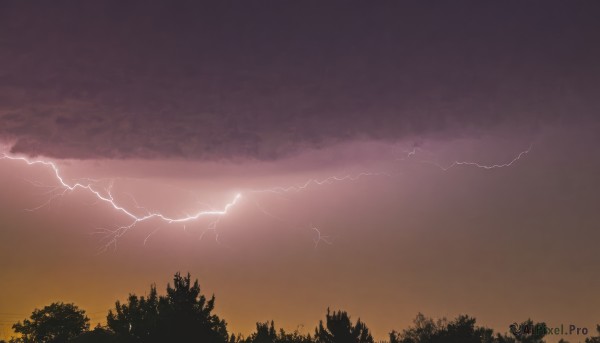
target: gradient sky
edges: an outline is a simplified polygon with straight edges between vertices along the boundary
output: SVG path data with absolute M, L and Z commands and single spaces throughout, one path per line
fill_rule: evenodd
M 599 222 L 600 186 L 600 44 L 600 4 L 592 2 L 401 2 L 397 3 L 301 2 L 212 3 L 131 1 L 32 3 L 2 1 L 0 5 L 0 143 L 5 154 L 54 161 L 70 184 L 82 178 L 111 179 L 93 184 L 99 189 L 111 188 L 117 202 L 135 212 L 140 206 L 172 216 L 183 216 L 205 208 L 221 208 L 240 192 L 240 202 L 210 230 L 211 217 L 180 225 L 154 220 L 138 224 L 105 250 L 106 238 L 97 228 L 115 229 L 132 221 L 84 190 L 71 191 L 34 211 L 25 211 L 47 202 L 59 184 L 47 166 L 29 166 L 22 161 L 0 160 L 0 337 L 9 337 L 11 324 L 52 301 L 72 301 L 87 310 L 94 323 L 103 322 L 108 309 L 131 292 L 143 295 L 154 281 L 161 290 L 176 271 L 189 272 L 199 279 L 205 293 L 217 295 L 217 313 L 227 320 L 231 332 L 251 333 L 256 321 L 272 320 L 289 330 L 301 325 L 310 333 L 328 308 L 348 310 L 354 318 L 361 317 L 381 340 L 390 330 L 406 328 L 419 310 L 434 318 L 469 313 L 482 324 L 505 333 L 509 324 L 529 318 L 552 325 L 571 324 L 593 328 L 600 322 Z M 360 173 L 371 174 L 285 192 L 256 192 Z M 508 164 L 525 151 L 511 166 L 488 169 L 469 164 L 450 166 L 455 162 L 472 162 L 484 166 Z M 315 244 L 317 227 L 325 239 Z

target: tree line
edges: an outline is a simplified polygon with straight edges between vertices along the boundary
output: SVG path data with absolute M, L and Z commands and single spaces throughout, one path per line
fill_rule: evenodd
M 354 323 L 346 311 L 326 311 L 325 320 L 320 321 L 313 334 L 305 334 L 298 331 L 288 332 L 282 329 L 277 330 L 273 321 L 256 324 L 256 331 L 246 337 L 228 332 L 226 322 L 213 313 L 215 305 L 215 297 L 206 298 L 201 292 L 198 280 L 192 282 L 190 274 L 183 276 L 179 273 L 174 275 L 173 286 L 168 283 L 165 295 L 159 295 L 155 285 L 151 286 L 149 294 L 145 296 L 130 294 L 126 302 L 117 301 L 114 308 L 109 310 L 106 325 L 90 329 L 89 319 L 83 310 L 70 303 L 53 303 L 41 309 L 35 309 L 29 318 L 15 323 L 12 327 L 17 336 L 10 339 L 9 343 L 153 343 L 179 342 L 228 343 L 375 343 L 368 326 L 358 318 Z M 389 332 L 389 343 L 545 343 L 546 323 L 535 323 L 529 319 L 518 325 L 513 325 L 509 334 L 494 333 L 492 329 L 477 326 L 475 318 L 463 314 L 452 320 L 435 320 L 419 313 L 411 326 L 401 331 Z M 585 343 L 600 343 L 600 325 L 597 326 L 598 336 L 585 338 Z

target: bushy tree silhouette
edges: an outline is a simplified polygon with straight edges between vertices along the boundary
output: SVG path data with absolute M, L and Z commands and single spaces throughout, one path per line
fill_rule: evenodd
M 41 309 L 35 309 L 29 319 L 26 319 L 22 322 L 18 322 L 12 326 L 13 330 L 22 336 L 21 337 L 10 340 L 14 342 L 30 343 L 60 343 L 67 342 L 89 329 L 89 318 L 85 315 L 85 311 L 81 310 L 73 304 L 57 303 L 53 303 Z
M 139 297 L 131 293 L 126 304 L 121 304 L 118 300 L 115 305 L 115 313 L 110 309 L 107 318 L 107 325 L 116 335 L 119 341 L 129 343 L 140 342 L 150 342 L 152 337 L 156 335 L 156 330 L 158 319 L 158 298 L 155 285 L 152 285 L 148 297 Z
M 301 334 L 297 329 L 291 333 L 286 333 L 282 328 L 277 333 L 273 321 L 261 323 L 259 321 L 256 325 L 257 328 L 255 333 L 251 334 L 247 339 L 234 339 L 229 343 L 237 343 L 241 342 L 246 343 L 315 343 L 309 333 L 308 335 Z
M 401 333 L 394 331 L 390 332 L 390 343 L 422 343 L 431 342 L 444 325 L 445 319 L 440 320 L 436 323 L 432 318 L 425 317 L 422 313 L 418 313 L 416 317 L 413 321 L 414 326 L 406 329 Z
M 225 321 L 213 314 L 215 298 L 208 299 L 200 293 L 200 287 L 197 280 L 192 284 L 190 274 L 184 277 L 177 273 L 173 280 L 173 287 L 168 283 L 167 288 L 167 294 L 163 296 L 157 296 L 156 287 L 152 285 L 150 293 L 147 297 L 138 297 L 132 294 L 126 304 L 116 303 L 115 311 L 110 311 L 107 318 L 108 327 L 115 332 L 120 342 L 189 342 L 226 343 L 228 339 Z
M 598 334 L 597 336 L 593 337 L 586 338 L 585 343 L 600 343 L 600 325 L 597 325 L 596 329 Z
M 390 343 L 489 343 L 494 342 L 493 330 L 475 326 L 476 319 L 465 315 L 461 315 L 454 320 L 449 322 L 444 318 L 437 321 L 426 317 L 423 314 L 419 313 L 413 322 L 414 326 L 407 329 L 400 333 L 393 331 L 390 334 Z
M 225 343 L 228 337 L 225 321 L 211 313 L 214 309 L 215 297 L 213 296 L 208 301 L 205 296 L 200 294 L 200 289 L 197 279 L 192 286 L 190 275 L 182 278 L 179 273 L 174 276 L 174 286 L 167 285 L 167 296 L 160 297 L 159 302 L 159 319 L 157 327 L 160 333 L 168 333 L 166 337 L 162 335 L 161 343 L 173 338 L 177 341 L 192 340 L 192 339 L 210 343 Z
M 324 327 L 322 319 L 315 331 L 315 343 L 373 343 L 374 341 L 366 325 L 358 319 L 356 324 L 353 325 L 347 313 L 348 312 L 341 311 L 330 313 L 329 308 L 327 311 L 325 326 Z
M 280 343 L 314 343 L 314 341 L 310 334 L 305 335 L 301 333 L 297 330 L 291 333 L 287 333 L 282 329 L 281 329 L 278 336 L 277 342 Z
M 112 343 L 117 341 L 115 336 L 112 331 L 107 329 L 100 326 L 96 326 L 93 330 L 84 332 L 81 335 L 74 339 L 69 341 L 69 343 Z
M 497 336 L 499 343 L 510 343 L 514 342 L 525 343 L 542 343 L 546 342 L 542 339 L 546 336 L 546 329 L 547 325 L 543 322 L 538 323 L 534 323 L 531 319 L 529 319 L 519 324 L 515 324 L 511 325 L 511 333 L 515 340 L 512 340 L 508 337 L 499 335 Z
M 321 320 L 315 330 L 315 336 L 302 334 L 297 329 L 290 334 L 281 329 L 277 331 L 273 321 L 256 323 L 256 331 L 245 339 L 240 335 L 228 335 L 225 321 L 214 314 L 215 297 L 207 298 L 202 294 L 197 279 L 192 283 L 190 273 L 185 276 L 175 273 L 172 286 L 167 284 L 166 295 L 159 295 L 155 285 L 151 285 L 149 294 L 145 296 L 130 294 L 125 304 L 117 301 L 114 309 L 109 310 L 106 327 L 98 326 L 89 332 L 89 320 L 83 311 L 73 304 L 54 303 L 41 309 L 35 309 L 29 319 L 14 324 L 13 329 L 21 336 L 11 338 L 10 343 L 161 343 L 170 342 L 235 343 L 374 343 L 373 337 L 365 324 L 359 318 L 354 325 L 346 311 L 331 312 L 328 308 L 325 321 Z M 419 313 L 413 321 L 413 325 L 401 332 L 393 331 L 389 335 L 391 343 L 544 343 L 546 323 L 535 323 L 530 319 L 521 323 L 511 325 L 509 335 L 494 334 L 492 329 L 476 326 L 476 319 L 462 314 L 450 322 L 446 318 L 435 320 Z M 600 343 L 600 325 L 597 325 L 598 336 L 585 338 L 585 343 Z M 558 343 L 568 343 L 563 339 Z
M 248 340 L 248 343 L 276 343 L 278 338 L 276 331 L 274 327 L 274 321 L 269 322 L 261 323 L 260 322 L 256 323 L 256 332 L 251 335 Z

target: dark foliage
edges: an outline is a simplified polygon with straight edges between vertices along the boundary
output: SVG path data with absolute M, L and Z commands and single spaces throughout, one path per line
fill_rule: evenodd
M 113 332 L 106 328 L 98 326 L 93 330 L 85 332 L 76 338 L 70 341 L 72 343 L 108 343 L 115 342 L 115 337 Z
M 591 337 L 586 339 L 585 343 L 600 343 L 600 325 L 597 325 L 596 329 L 597 331 L 598 336 Z
M 251 334 L 246 340 L 233 337 L 231 343 L 241 342 L 244 343 L 315 343 L 310 335 L 311 334 L 306 335 L 302 334 L 297 330 L 291 333 L 286 333 L 282 328 L 277 333 L 273 321 L 269 322 L 261 323 L 256 324 L 257 328 L 255 333 Z
M 545 334 L 545 323 L 539 323 L 535 324 L 530 320 L 522 323 L 519 327 L 523 327 L 532 328 L 537 327 L 541 329 L 537 330 L 531 330 L 531 332 L 522 332 L 509 336 L 498 334 L 494 337 L 493 330 L 475 325 L 476 319 L 462 314 L 452 321 L 448 321 L 444 318 L 436 321 L 419 313 L 413 322 L 413 326 L 406 329 L 400 333 L 393 331 L 390 334 L 390 343 L 518 343 L 544 343 L 542 339 Z
M 270 323 L 270 326 L 268 322 L 262 323 L 257 323 L 256 325 L 257 329 L 255 333 L 251 335 L 247 341 L 250 343 L 276 343 L 278 340 L 277 334 L 274 327 L 274 323 L 272 320 Z
M 85 311 L 81 310 L 73 304 L 53 303 L 40 310 L 35 309 L 29 319 L 26 319 L 22 322 L 18 322 L 12 326 L 13 330 L 22 336 L 20 338 L 13 340 L 14 342 L 33 343 L 61 343 L 70 341 L 85 331 L 89 329 L 89 319 L 85 315 Z
M 145 296 L 130 295 L 125 303 L 117 302 L 107 315 L 107 327 L 98 326 L 90 331 L 88 319 L 83 311 L 73 304 L 54 303 L 41 309 L 35 309 L 29 319 L 14 324 L 13 329 L 20 336 L 11 338 L 10 343 L 153 343 L 176 342 L 226 343 L 375 343 L 366 324 L 359 319 L 354 324 L 346 311 L 327 311 L 325 321 L 321 320 L 315 330 L 315 337 L 295 330 L 289 334 L 282 329 L 276 330 L 274 322 L 258 322 L 254 333 L 245 338 L 240 335 L 228 334 L 225 321 L 214 314 L 215 300 L 214 295 L 209 299 L 202 294 L 197 280 L 192 283 L 190 275 L 182 276 L 178 273 L 174 275 L 173 286 L 168 283 L 165 295 L 159 295 L 155 285 L 151 286 L 149 294 Z M 476 326 L 476 319 L 462 314 L 450 322 L 446 318 L 435 320 L 418 313 L 411 327 L 400 332 L 390 331 L 390 343 L 545 343 L 546 323 L 534 323 L 531 319 L 511 325 L 510 335 L 494 334 L 492 329 Z M 600 325 L 596 327 L 599 335 L 585 338 L 585 343 L 600 343 Z M 559 343 L 569 343 L 561 339 Z
M 342 311 L 330 313 L 328 308 L 325 325 L 323 325 L 323 321 L 321 321 L 315 331 L 315 343 L 373 343 L 374 341 L 366 325 L 358 319 L 356 324 L 353 325 L 347 313 Z
M 107 319 L 108 327 L 114 332 L 120 342 L 187 342 L 226 343 L 228 338 L 225 321 L 213 314 L 215 300 L 214 296 L 208 299 L 200 293 L 200 287 L 197 280 L 192 284 L 190 275 L 183 277 L 178 272 L 174 278 L 173 287 L 167 284 L 167 295 L 158 297 L 155 285 L 151 287 L 150 294 L 146 297 L 141 297 L 131 294 L 126 304 L 116 303 L 115 311 L 110 311 Z

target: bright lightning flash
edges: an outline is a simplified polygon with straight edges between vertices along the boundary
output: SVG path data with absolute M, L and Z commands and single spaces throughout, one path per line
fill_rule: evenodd
M 70 191 L 74 191 L 78 189 L 86 190 L 92 194 L 100 201 L 108 203 L 112 208 L 128 217 L 133 221 L 128 225 L 119 227 L 117 230 L 108 231 L 110 238 L 107 247 L 112 244 L 116 244 L 116 240 L 129 230 L 139 223 L 153 219 L 158 219 L 168 224 L 189 222 L 203 217 L 212 216 L 220 217 L 226 215 L 233 206 L 237 204 L 241 197 L 240 193 L 236 194 L 233 199 L 220 210 L 199 211 L 194 214 L 188 215 L 181 217 L 172 217 L 156 212 L 148 212 L 143 215 L 137 215 L 117 203 L 111 192 L 111 188 L 105 189 L 104 193 L 94 188 L 91 183 L 86 184 L 78 182 L 71 184 L 67 183 L 61 175 L 60 171 L 56 164 L 50 161 L 38 160 L 33 160 L 23 157 L 16 157 L 3 154 L 0 159 L 19 160 L 31 165 L 43 165 L 51 168 L 63 191 L 59 195 L 63 195 Z M 34 209 L 39 209 L 55 198 L 53 196 L 49 201 Z
M 97 185 L 100 180 L 82 178 L 73 183 L 68 183 L 63 177 L 58 167 L 54 162 L 17 156 L 12 156 L 4 153 L 0 156 L 0 160 L 13 160 L 25 162 L 29 165 L 41 165 L 51 168 L 59 184 L 48 192 L 51 196 L 46 202 L 39 206 L 28 210 L 30 211 L 39 209 L 47 205 L 53 200 L 70 192 L 79 189 L 89 192 L 99 201 L 105 202 L 114 209 L 130 219 L 130 223 L 115 229 L 99 229 L 99 233 L 107 234 L 105 250 L 112 246 L 116 247 L 117 240 L 123 235 L 139 223 L 149 221 L 153 219 L 169 224 L 180 223 L 185 227 L 185 223 L 197 220 L 203 217 L 210 217 L 215 218 L 209 224 L 207 230 L 202 233 L 201 238 L 209 230 L 214 231 L 218 243 L 217 223 L 240 201 L 242 194 L 238 192 L 232 200 L 219 209 L 202 210 L 180 217 L 173 217 L 157 212 L 150 211 L 138 205 L 132 195 L 128 194 L 132 199 L 137 210 L 144 210 L 144 215 L 135 214 L 133 210 L 118 204 L 112 193 L 112 182 L 106 187 L 100 189 Z M 355 181 L 362 177 L 375 176 L 392 176 L 388 173 L 375 173 L 363 172 L 355 175 L 333 176 L 323 179 L 309 179 L 305 183 L 298 185 L 247 191 L 247 193 L 283 193 L 304 191 L 311 186 L 322 186 L 336 182 L 349 181 Z M 532 145 L 526 150 L 522 151 L 508 163 L 487 165 L 470 161 L 456 161 L 446 167 L 431 161 L 421 161 L 425 163 L 432 164 L 444 171 L 463 165 L 489 170 L 499 168 L 509 167 L 515 163 L 531 151 Z M 311 230 L 316 232 L 317 236 L 314 240 L 315 248 L 322 242 L 326 244 L 332 244 L 328 236 L 322 235 L 320 230 L 311 225 Z M 405 151 L 406 155 L 401 161 L 416 155 L 419 148 L 414 148 L 410 151 Z M 266 214 L 278 218 L 272 215 L 255 202 L 258 208 Z M 144 245 L 149 237 L 160 229 L 159 227 L 148 235 L 144 241 Z M 36 182 L 32 182 L 35 186 L 45 187 Z

